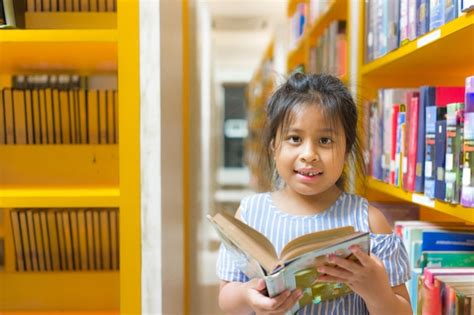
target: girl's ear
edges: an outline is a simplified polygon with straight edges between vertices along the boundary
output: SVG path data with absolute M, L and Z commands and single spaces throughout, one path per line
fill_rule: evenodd
M 270 143 L 269 150 L 271 155 L 274 160 L 275 158 L 275 142 L 273 138 Z

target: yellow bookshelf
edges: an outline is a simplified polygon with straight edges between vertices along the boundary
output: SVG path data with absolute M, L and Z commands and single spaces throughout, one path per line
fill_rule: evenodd
M 425 82 L 432 84 L 443 84 L 464 85 L 464 78 L 474 73 L 474 64 L 472 58 L 474 51 L 474 45 L 470 39 L 474 38 L 474 12 L 470 12 L 411 42 L 382 57 L 362 66 L 360 70 L 364 83 L 368 83 L 372 86 L 410 86 L 421 85 Z
M 388 195 L 404 201 L 411 202 L 449 215 L 470 223 L 474 223 L 474 209 L 468 208 L 458 205 L 451 204 L 434 199 L 430 199 L 422 194 L 408 192 L 402 189 L 389 184 L 385 183 L 373 178 L 368 178 L 368 188 L 376 191 L 380 193 Z
M 56 311 L 102 311 L 117 314 L 121 303 L 128 303 L 128 299 L 120 300 L 121 271 L 32 272 L 15 272 L 15 257 L 9 212 L 13 208 L 122 208 L 119 180 L 119 155 L 127 152 L 121 151 L 118 144 L 106 145 L 0 145 L 0 205 L 3 222 L 0 226 L 0 238 L 5 239 L 5 268 L 0 271 L 0 312 L 35 311 L 51 312 Z M 81 75 L 102 74 L 117 74 L 121 64 L 125 73 L 130 73 L 129 67 L 139 68 L 127 55 L 126 51 L 137 50 L 138 45 L 127 42 L 130 33 L 138 33 L 137 20 L 127 18 L 128 13 L 30 13 L 26 14 L 27 29 L 0 30 L 0 87 L 9 87 L 9 79 L 12 74 L 55 73 L 76 73 Z M 126 91 L 133 100 L 126 104 L 138 109 L 137 85 L 123 78 L 127 87 Z M 120 127 L 132 123 L 120 117 L 123 113 L 119 110 Z M 124 1 L 119 0 L 119 7 L 139 7 L 136 3 L 123 5 Z M 124 54 L 119 58 L 119 43 L 125 43 L 121 50 Z M 127 98 L 119 92 L 119 104 Z M 127 217 L 120 212 L 120 222 Z M 120 238 L 126 238 L 120 230 Z M 125 17 L 120 24 L 120 16 Z M 136 286 L 128 286 L 135 291 Z M 128 287 L 122 293 L 127 294 Z
M 365 64 L 360 59 L 358 80 L 360 88 L 359 93 L 365 99 L 376 98 L 378 89 L 389 87 L 416 87 L 424 85 L 441 85 L 464 86 L 464 81 L 467 76 L 474 74 L 474 65 L 472 58 L 474 51 L 474 45 L 471 40 L 474 36 L 474 11 L 461 16 L 377 59 Z M 380 181 L 370 177 L 367 182 L 368 194 L 374 198 L 383 200 L 387 198 L 419 204 L 424 211 L 424 219 L 449 218 L 474 224 L 474 209 L 452 204 L 429 198 L 422 194 L 408 192 L 400 188 Z M 359 55 L 364 57 L 365 41 L 362 31 L 359 40 L 361 42 Z M 362 3 L 360 22 L 363 26 L 364 7 Z
M 290 72 L 302 64 L 307 72 L 310 65 L 310 49 L 315 46 L 325 31 L 332 22 L 340 20 L 342 21 L 346 21 L 348 17 L 348 0 L 331 0 L 325 11 L 321 13 L 322 14 L 311 21 L 307 16 L 308 20 L 303 33 L 297 44 L 295 49 L 291 50 L 288 54 L 287 59 L 287 70 Z M 297 3 L 306 1 L 294 1 L 295 0 L 289 2 L 288 7 L 288 16 L 291 17 L 295 10 Z M 343 78 L 346 83 L 348 78 Z M 310 1 L 305 2 L 309 5 Z

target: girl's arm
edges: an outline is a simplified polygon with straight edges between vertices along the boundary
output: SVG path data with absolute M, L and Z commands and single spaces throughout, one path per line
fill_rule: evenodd
M 374 256 L 361 251 L 360 247 L 356 246 L 350 250 L 358 258 L 359 262 L 344 259 L 335 255 L 329 255 L 328 261 L 335 264 L 337 267 L 323 266 L 318 268 L 318 271 L 326 275 L 319 277 L 318 281 L 342 282 L 346 283 L 352 290 L 363 298 L 371 315 L 382 315 L 387 314 L 387 310 L 390 310 L 390 314 L 399 315 L 411 315 L 412 313 L 407 290 L 404 284 L 393 287 L 390 286 L 388 275 L 384 266 L 381 260 Z M 369 224 L 372 232 L 378 234 L 392 234 L 391 229 L 382 213 L 376 208 L 369 206 Z
M 393 308 L 388 308 L 375 298 L 372 302 L 365 300 L 366 304 L 369 309 L 370 314 L 385 314 L 384 309 L 393 309 L 395 314 L 412 314 L 409 295 L 405 283 L 391 288 L 391 292 L 385 298 L 386 302 L 392 301 Z M 368 209 L 370 229 L 372 233 L 381 234 L 389 234 L 393 233 L 385 217 L 380 210 L 370 205 L 369 205 Z

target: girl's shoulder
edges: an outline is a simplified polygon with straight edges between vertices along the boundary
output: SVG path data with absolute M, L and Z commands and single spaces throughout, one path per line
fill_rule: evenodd
M 258 193 L 247 196 L 242 199 L 240 205 L 240 211 L 242 219 L 247 222 L 250 215 L 254 215 L 258 213 L 260 215 L 263 213 L 270 211 L 271 207 L 271 192 L 265 192 L 263 193 Z

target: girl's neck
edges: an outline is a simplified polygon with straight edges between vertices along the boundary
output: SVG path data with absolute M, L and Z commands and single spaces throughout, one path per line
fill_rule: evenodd
M 275 205 L 283 212 L 293 215 L 313 215 L 322 213 L 337 201 L 342 192 L 336 185 L 321 194 L 308 196 L 299 194 L 287 188 L 274 192 L 272 198 Z

